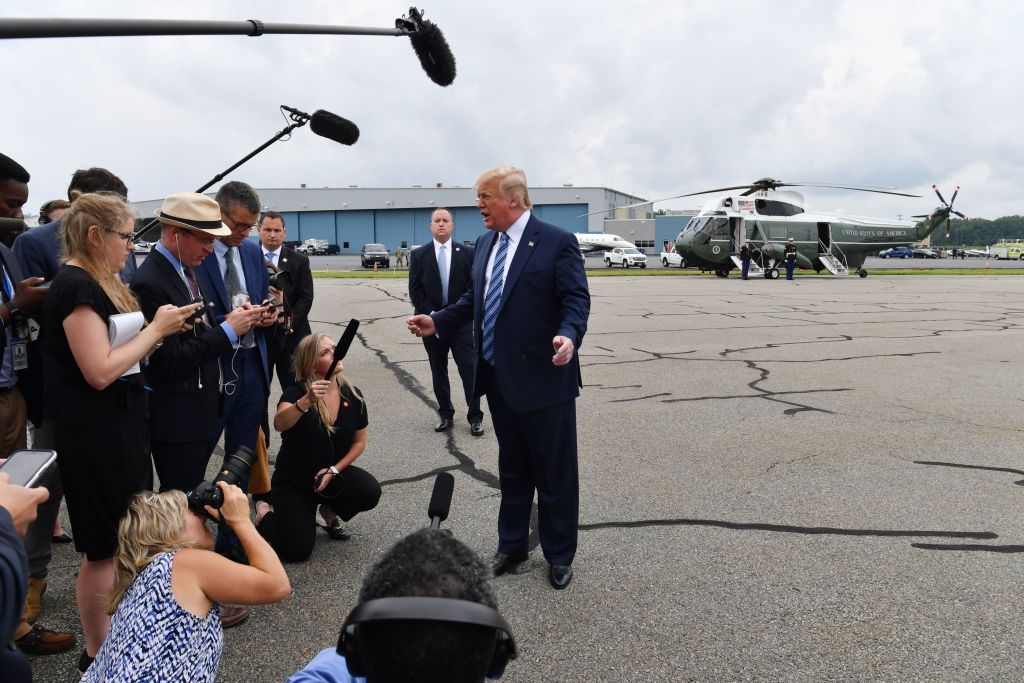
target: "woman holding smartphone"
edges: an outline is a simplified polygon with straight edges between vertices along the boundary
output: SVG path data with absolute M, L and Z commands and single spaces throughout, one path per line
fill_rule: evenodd
M 136 299 L 117 276 L 133 248 L 134 214 L 118 195 L 84 194 L 77 197 L 62 219 L 63 265 L 51 285 L 42 316 L 46 343 L 61 381 L 60 409 L 57 415 L 56 448 L 77 550 L 83 555 L 76 588 L 77 605 L 86 640 L 86 651 L 79 663 L 83 670 L 105 639 L 110 621 L 103 602 L 114 581 L 113 558 L 117 544 L 117 524 L 126 511 L 130 496 L 152 485 L 152 463 L 149 453 L 147 391 L 142 373 L 125 374 L 168 337 L 191 327 L 187 319 L 197 305 L 160 307 L 152 320 L 135 337 L 112 349 L 107 325 L 111 316 L 140 310 Z
M 315 517 L 318 505 L 329 536 L 337 541 L 347 539 L 340 523 L 376 506 L 381 494 L 379 483 L 371 474 L 353 464 L 364 451 L 367 443 L 368 423 L 366 405 L 362 395 L 342 374 L 343 364 L 334 361 L 335 343 L 325 334 L 310 334 L 300 341 L 293 356 L 296 382 L 282 392 L 274 419 L 274 428 L 282 434 L 282 443 L 272 480 L 272 506 L 262 501 L 256 504 L 257 528 L 284 561 L 294 562 L 306 560 L 312 552 L 316 532 Z

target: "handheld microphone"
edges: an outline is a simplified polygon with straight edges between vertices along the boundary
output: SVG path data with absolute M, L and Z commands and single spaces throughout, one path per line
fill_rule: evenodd
M 450 510 L 454 488 L 454 476 L 447 472 L 441 472 L 436 477 L 430 501 L 428 507 L 428 515 L 431 519 L 430 529 L 439 529 L 442 521 L 446 520 Z
M 430 21 L 423 19 L 422 12 L 411 6 L 408 19 L 404 17 L 396 20 L 395 27 L 409 31 L 412 46 L 424 70 L 432 81 L 444 87 L 450 85 L 454 80 L 456 73 L 455 59 L 440 29 Z
M 336 372 L 332 369 L 337 366 L 337 363 L 343 359 L 347 353 L 355 337 L 360 324 L 357 319 L 351 319 L 342 336 L 335 348 L 331 373 L 326 379 L 331 379 Z

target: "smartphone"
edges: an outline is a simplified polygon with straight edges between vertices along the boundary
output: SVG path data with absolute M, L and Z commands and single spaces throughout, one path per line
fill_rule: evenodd
M 335 348 L 331 375 L 326 379 L 330 379 L 334 374 L 333 368 L 337 366 L 337 363 L 343 359 L 347 353 L 354 339 L 360 323 L 357 319 L 351 319 L 342 336 Z
M 26 449 L 16 451 L 10 455 L 6 462 L 0 465 L 0 472 L 10 474 L 10 484 L 27 487 L 35 487 L 46 477 L 56 464 L 57 453 L 53 450 L 37 450 Z
M 200 296 L 192 300 L 189 304 L 202 304 L 196 311 L 185 320 L 194 325 L 205 318 L 207 312 L 212 312 L 213 306 L 213 302 L 207 302 Z

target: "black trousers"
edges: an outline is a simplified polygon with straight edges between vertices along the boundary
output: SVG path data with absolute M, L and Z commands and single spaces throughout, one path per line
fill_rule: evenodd
M 207 468 L 212 451 L 208 440 L 174 443 L 170 442 L 151 442 L 151 450 L 159 481 L 160 492 L 176 489 L 187 493 L 205 478 Z
M 339 494 L 329 499 L 321 496 L 313 490 L 313 477 L 311 473 L 308 485 L 300 487 L 289 481 L 274 479 L 271 495 L 274 510 L 263 517 L 257 529 L 284 562 L 300 562 L 309 558 L 314 547 L 316 534 L 315 515 L 320 504 L 326 504 L 344 521 L 351 520 L 356 514 L 375 508 L 381 496 L 381 486 L 371 474 L 355 466 L 349 466 L 339 474 L 342 482 Z
M 539 410 L 522 412 L 515 411 L 506 404 L 493 377 L 493 369 L 481 360 L 489 408 L 499 447 L 498 461 L 501 496 L 498 521 L 499 552 L 514 555 L 528 552 L 529 524 L 535 490 L 538 502 L 539 537 L 544 556 L 550 564 L 571 565 L 577 548 L 579 499 L 575 398 Z
M 447 338 L 440 338 L 433 336 L 423 337 L 423 342 L 427 352 L 432 375 L 432 384 L 438 406 L 438 415 L 451 419 L 454 415 L 448 371 L 448 357 L 450 351 L 458 369 L 468 407 L 467 417 L 469 421 L 480 420 L 483 415 L 478 397 L 473 397 L 473 365 L 476 353 L 471 325 L 466 325 L 455 334 Z

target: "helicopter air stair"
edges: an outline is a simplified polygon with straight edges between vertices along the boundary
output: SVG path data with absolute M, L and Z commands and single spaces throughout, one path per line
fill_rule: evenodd
M 848 276 L 849 272 L 843 261 L 835 255 L 831 253 L 831 248 L 819 241 L 819 251 L 818 258 L 826 269 L 834 275 L 841 276 Z
M 762 276 L 764 272 L 761 266 L 756 263 L 752 258 L 749 262 L 748 276 Z M 740 256 L 733 254 L 731 259 L 741 273 L 742 271 L 742 260 Z

